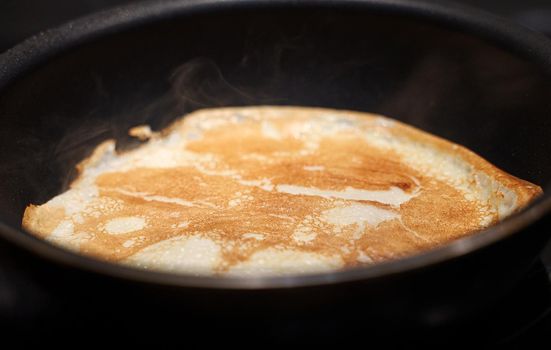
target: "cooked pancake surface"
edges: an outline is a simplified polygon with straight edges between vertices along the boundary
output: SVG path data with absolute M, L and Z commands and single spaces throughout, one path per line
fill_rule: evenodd
M 398 258 L 435 247 L 476 232 L 502 219 L 525 205 L 542 191 L 539 187 L 506 174 L 464 148 L 387 118 L 363 113 L 299 107 L 249 107 L 202 110 L 190 114 L 134 150 L 117 155 L 113 140 L 101 144 L 90 157 L 79 165 L 80 174 L 69 190 L 39 206 L 29 205 L 22 220 L 24 228 L 51 242 L 101 259 L 149 269 L 204 275 L 215 274 L 249 276 L 322 272 Z M 133 129 L 136 135 L 143 136 L 147 129 Z

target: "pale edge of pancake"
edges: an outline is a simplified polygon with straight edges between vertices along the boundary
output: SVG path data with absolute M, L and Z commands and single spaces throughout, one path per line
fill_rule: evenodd
M 530 201 L 543 192 L 541 187 L 515 177 L 501 170 L 473 152 L 466 148 L 403 123 L 382 116 L 360 112 L 319 108 L 268 106 L 259 107 L 235 107 L 200 110 L 192 113 L 178 120 L 160 132 L 150 133 L 151 140 L 162 140 L 182 130 L 184 123 L 208 123 L 210 117 L 217 123 L 223 115 L 229 118 L 236 113 L 246 113 L 249 118 L 278 118 L 278 114 L 305 113 L 313 116 L 324 115 L 339 116 L 358 120 L 360 129 L 363 123 L 368 123 L 370 127 L 363 130 L 367 142 L 383 149 L 389 149 L 401 155 L 401 161 L 415 169 L 437 179 L 448 183 L 463 192 L 468 199 L 486 203 L 488 211 L 496 213 L 492 216 L 488 216 L 483 226 L 488 226 L 504 218 L 526 206 Z M 57 227 L 51 227 L 57 218 L 65 218 L 66 214 L 63 207 L 49 206 L 49 202 L 41 206 L 29 205 L 24 212 L 22 227 L 45 239 Z M 86 172 L 95 170 L 101 173 L 110 169 L 101 169 L 103 164 L 121 155 L 114 152 L 115 140 L 107 140 L 96 147 L 92 154 L 77 165 L 78 175 L 69 188 L 76 188 L 86 180 Z M 63 246 L 77 251 L 79 246 L 72 246 L 71 239 L 64 238 Z M 287 270 L 293 271 L 292 266 L 285 266 Z

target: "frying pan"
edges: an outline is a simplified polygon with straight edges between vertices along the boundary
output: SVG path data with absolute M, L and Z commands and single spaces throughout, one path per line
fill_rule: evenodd
M 369 340 L 405 341 L 389 336 L 398 330 L 412 337 L 442 329 L 485 311 L 518 283 L 536 261 L 549 236 L 550 221 L 551 139 L 551 45 L 544 37 L 496 17 L 446 2 L 388 0 L 290 1 L 235 0 L 145 1 L 83 18 L 31 38 L 0 56 L 0 249 L 4 266 L 18 270 L 17 278 L 8 276 L 15 288 L 0 298 L 1 321 L 16 334 L 18 329 L 31 327 L 43 336 L 68 332 L 89 335 L 90 327 L 99 332 L 115 331 L 122 334 L 197 334 L 207 326 L 227 335 L 247 330 L 248 337 L 282 335 L 292 339 L 326 340 L 343 333 L 363 336 L 369 327 Z M 178 116 L 199 108 L 259 104 L 316 106 L 373 112 L 390 116 L 469 147 L 504 170 L 542 186 L 547 193 L 521 212 L 484 231 L 422 254 L 369 267 L 305 276 L 242 278 L 199 277 L 137 270 L 91 259 L 50 245 L 21 230 L 20 223 L 26 204 L 41 203 L 64 190 L 74 175 L 74 166 L 102 140 L 115 137 L 121 149 L 135 146 L 125 135 L 130 126 L 146 123 L 158 130 Z M 443 339 L 456 334 L 443 332 Z

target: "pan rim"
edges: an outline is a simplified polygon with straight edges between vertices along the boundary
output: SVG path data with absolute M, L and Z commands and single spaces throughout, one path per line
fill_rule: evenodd
M 467 34 L 485 38 L 492 44 L 505 44 L 521 52 L 551 71 L 551 42 L 545 37 L 506 20 L 462 5 L 430 2 L 423 0 L 311 0 L 304 1 L 282 0 L 153 0 L 99 12 L 70 22 L 32 37 L 17 45 L 0 56 L 0 91 L 24 74 L 56 55 L 78 45 L 120 31 L 176 17 L 210 10 L 260 8 L 268 6 L 279 7 L 356 7 L 392 14 L 401 14 L 414 19 L 430 21 L 439 25 L 451 25 Z M 551 212 L 551 197 L 546 193 L 523 210 L 500 223 L 474 235 L 457 240 L 442 247 L 408 257 L 371 266 L 354 268 L 338 271 L 308 275 L 292 275 L 281 277 L 220 277 L 198 276 L 142 270 L 93 259 L 61 248 L 0 222 L 0 236 L 31 253 L 62 265 L 95 273 L 137 282 L 184 287 L 235 289 L 264 289 L 304 287 L 371 279 L 403 273 L 431 266 L 475 252 L 515 234 L 522 234 L 523 230 Z

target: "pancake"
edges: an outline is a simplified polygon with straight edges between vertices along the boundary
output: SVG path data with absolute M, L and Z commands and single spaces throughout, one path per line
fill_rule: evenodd
M 130 134 L 146 141 L 135 149 L 118 154 L 113 139 L 102 143 L 78 167 L 79 175 L 67 191 L 40 205 L 29 205 L 24 214 L 22 227 L 47 241 L 92 257 L 145 269 L 200 275 L 261 276 L 316 273 L 373 264 L 422 252 L 475 233 L 516 212 L 542 192 L 541 188 L 503 172 L 466 148 L 385 117 L 364 113 L 314 108 L 265 106 L 200 110 L 180 119 L 161 132 L 152 132 L 147 125 L 131 129 Z

